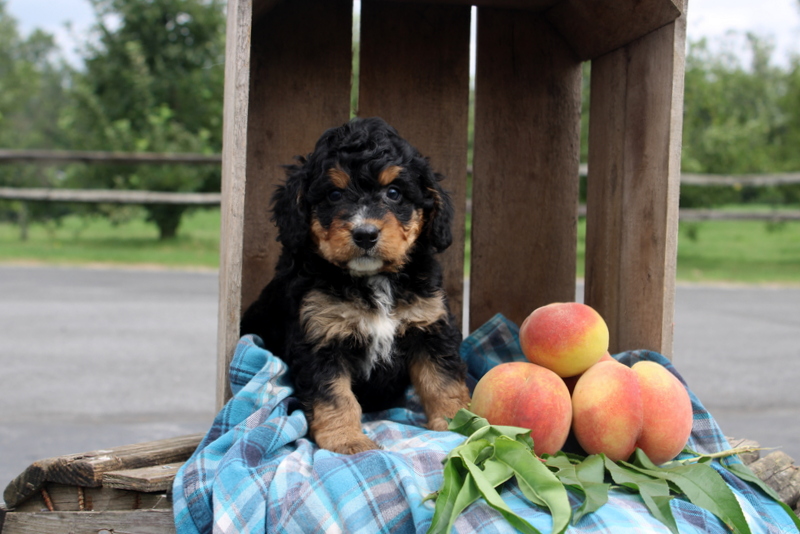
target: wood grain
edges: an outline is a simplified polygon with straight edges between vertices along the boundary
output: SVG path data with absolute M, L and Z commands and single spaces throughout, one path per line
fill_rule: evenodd
M 562 0 L 547 10 L 546 17 L 559 31 L 582 60 L 592 59 L 617 49 L 647 34 L 672 22 L 681 15 L 680 0 L 616 0 L 612 2 L 601 0 Z
M 459 323 L 462 315 L 466 196 L 466 179 L 469 91 L 469 50 L 470 8 L 466 6 L 364 2 L 362 6 L 359 99 L 359 116 L 380 116 L 395 127 L 403 137 L 429 158 L 434 169 L 447 177 L 441 184 L 450 194 L 454 204 L 453 245 L 440 256 L 445 273 L 445 287 L 451 309 Z
M 585 301 L 603 315 L 609 325 L 612 352 L 635 349 L 650 349 L 671 357 L 672 350 L 677 233 L 685 37 L 685 16 L 673 23 L 592 62 L 587 201 L 586 270 Z
M 102 487 L 148 493 L 155 492 L 165 492 L 170 490 L 176 474 L 184 462 L 177 462 L 139 468 L 105 472 L 102 477 Z
M 567 44 L 539 13 L 479 8 L 476 90 L 470 313 L 470 328 L 474 329 L 499 312 L 518 324 L 535 308 L 553 301 L 574 301 L 577 235 L 581 64 Z
M 246 13 L 248 2 L 231 0 L 228 8 L 241 19 L 232 33 L 230 17 L 227 39 L 234 58 L 227 60 L 237 65 L 233 75 L 240 81 L 226 93 L 226 117 L 232 123 L 231 163 L 236 169 L 223 184 L 229 194 L 223 194 L 223 235 L 226 241 L 222 246 L 220 274 L 221 282 L 221 302 L 219 318 L 218 369 L 218 404 L 220 408 L 230 396 L 227 374 L 230 360 L 239 337 L 239 321 L 242 310 L 252 303 L 272 276 L 280 249 L 276 241 L 277 231 L 270 219 L 270 200 L 275 187 L 284 179 L 283 165 L 294 163 L 294 157 L 311 152 L 317 139 L 326 129 L 345 123 L 349 117 L 350 75 L 352 60 L 352 3 L 344 0 L 301 0 L 280 3 L 262 13 L 254 25 Z
M 166 534 L 175 532 L 174 520 L 172 510 L 136 510 L 134 511 L 73 512 L 7 513 L 3 527 L 3 534 L 61 534 L 65 533 L 76 534 L 95 534 L 106 532 L 146 534 Z

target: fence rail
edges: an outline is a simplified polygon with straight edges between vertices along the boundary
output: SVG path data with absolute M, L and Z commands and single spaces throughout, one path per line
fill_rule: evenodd
M 0 187 L 0 199 L 28 201 L 48 201 L 90 203 L 149 204 L 176 204 L 206 206 L 220 205 L 220 193 L 185 193 L 130 190 L 88 190 L 45 188 L 22 188 Z M 23 150 L 0 149 L 0 164 L 25 163 L 42 165 L 76 163 L 96 164 L 157 165 L 169 164 L 182 165 L 220 165 L 221 154 L 212 155 L 183 153 L 135 153 L 123 152 L 77 151 Z M 793 184 L 800 184 L 800 173 L 729 175 L 715 175 L 691 173 L 681 173 L 681 184 L 704 186 L 760 187 Z M 760 220 L 775 221 L 800 220 L 800 210 L 785 210 L 759 211 L 695 209 L 681 208 L 678 219 L 686 221 L 719 220 Z M 588 165 L 580 164 L 579 173 L 585 176 L 588 172 Z M 585 216 L 585 206 L 580 206 L 579 215 Z

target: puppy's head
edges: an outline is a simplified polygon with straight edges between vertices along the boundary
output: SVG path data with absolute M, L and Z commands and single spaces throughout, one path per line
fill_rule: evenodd
M 287 168 L 287 180 L 276 192 L 273 198 L 274 219 L 279 229 L 279 242 L 291 251 L 310 246 L 326 260 L 354 274 L 368 275 L 380 272 L 397 272 L 403 268 L 413 247 L 424 247 L 439 252 L 448 247 L 452 240 L 450 225 L 453 213 L 451 200 L 438 183 L 442 176 L 433 172 L 427 160 L 380 118 L 354 120 L 342 126 L 325 132 L 310 155 L 299 159 L 299 164 Z

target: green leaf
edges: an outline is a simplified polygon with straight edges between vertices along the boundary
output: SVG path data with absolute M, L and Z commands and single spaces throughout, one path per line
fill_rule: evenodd
M 513 512 L 506 504 L 493 485 L 486 478 L 483 471 L 479 467 L 467 461 L 465 464 L 477 487 L 480 493 L 489 505 L 502 514 L 507 521 L 518 530 L 524 533 L 533 534 L 542 534 L 539 530 L 534 527 L 524 519 Z
M 669 481 L 675 485 L 695 505 L 705 509 L 715 515 L 735 533 L 750 534 L 750 529 L 743 512 L 731 489 L 715 469 L 706 464 L 691 464 L 660 468 L 651 462 L 641 450 L 637 448 L 633 458 L 633 463 L 619 462 L 646 474 Z
M 555 455 L 545 457 L 545 465 L 553 470 L 558 479 L 565 485 L 580 485 L 575 469 L 575 466 L 568 456 L 562 452 L 559 452 Z
M 580 484 L 580 489 L 583 493 L 585 497 L 583 502 L 575 514 L 573 520 L 573 524 L 577 523 L 584 515 L 595 511 L 607 503 L 610 484 L 605 483 L 605 473 L 603 456 L 595 455 L 591 455 L 575 467 L 576 476 Z
M 514 472 L 518 483 L 524 495 L 535 503 L 542 503 L 550 510 L 553 520 L 552 533 L 556 534 L 564 532 L 568 526 L 572 515 L 572 511 L 565 487 L 531 450 L 518 442 L 506 437 L 498 437 L 495 442 L 495 456 L 498 460 L 507 464 Z
M 632 490 L 640 494 L 645 505 L 654 517 L 670 529 L 673 534 L 678 534 L 678 527 L 670 506 L 671 498 L 669 484 L 665 480 L 653 477 L 636 470 L 630 469 L 614 462 L 603 455 L 605 467 L 610 474 L 614 483 Z
M 437 495 L 433 517 L 427 533 L 446 533 L 450 531 L 446 527 L 450 525 L 457 498 L 461 489 L 465 484 L 465 476 L 459 470 L 453 461 L 449 461 L 445 463 L 443 474 L 443 484 Z
M 739 478 L 755 485 L 776 501 L 786 512 L 792 520 L 796 527 L 800 530 L 800 518 L 795 514 L 794 510 L 781 500 L 780 496 L 770 487 L 755 475 L 751 469 L 745 465 L 737 462 L 729 464 L 725 462 L 722 462 L 723 467 Z
M 460 409 L 448 425 L 449 430 L 469 437 L 479 429 L 490 425 L 486 418 L 482 418 L 471 412 L 465 409 Z

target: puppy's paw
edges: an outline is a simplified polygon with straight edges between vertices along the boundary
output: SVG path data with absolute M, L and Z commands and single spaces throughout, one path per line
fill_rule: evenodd
M 334 436 L 322 441 L 317 440 L 317 444 L 322 448 L 337 453 L 350 455 L 370 450 L 374 450 L 380 448 L 376 443 L 363 434 L 347 434 L 339 436 Z
M 436 431 L 447 431 L 449 423 L 444 417 L 437 417 L 429 421 L 426 425 L 428 429 Z

